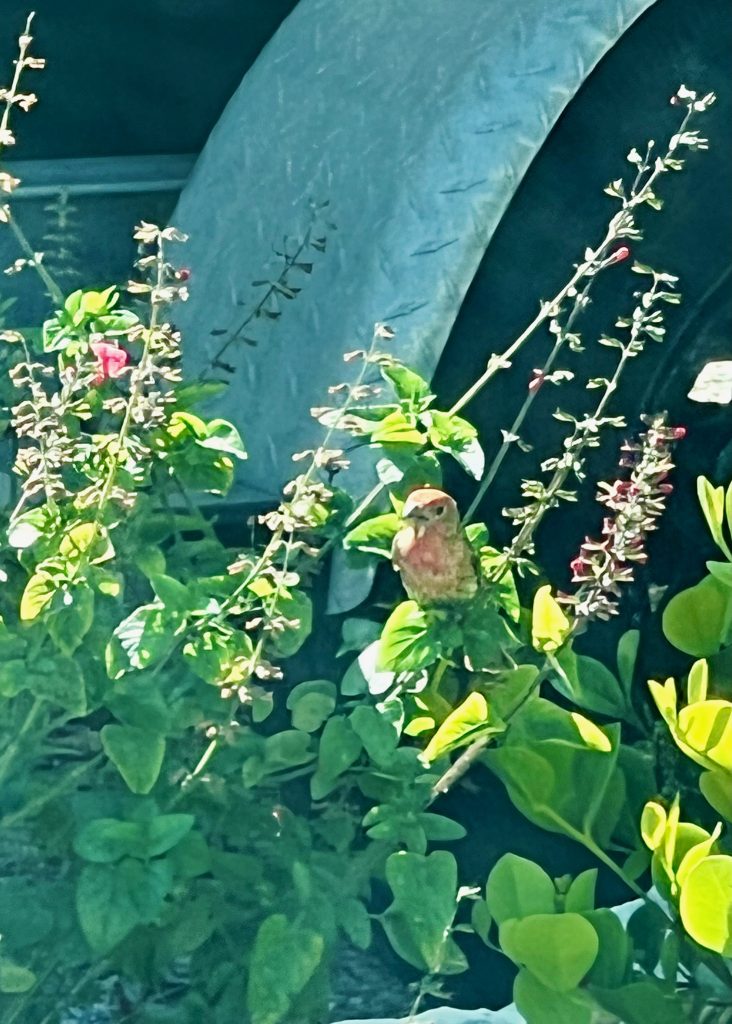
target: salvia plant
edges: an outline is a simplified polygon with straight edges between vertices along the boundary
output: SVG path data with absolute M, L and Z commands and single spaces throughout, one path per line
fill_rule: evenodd
M 650 1021 L 725 1024 L 732 1011 L 731 711 L 728 666 L 732 629 L 732 492 L 700 480 L 701 507 L 721 556 L 702 581 L 666 603 L 662 626 L 670 642 L 692 659 L 684 686 L 653 680 L 649 696 L 636 668 L 642 636 L 634 629 L 621 635 L 612 667 L 577 648 L 617 612 L 671 492 L 674 448 L 686 432 L 657 410 L 626 424 L 616 398 L 625 366 L 664 338 L 667 308 L 679 301 L 675 276 L 632 262 L 639 286 L 610 334 L 583 338 L 580 324 L 598 276 L 621 273 L 641 235 L 637 213 L 661 207 L 664 178 L 707 144 L 693 125 L 715 98 L 681 87 L 672 100 L 682 116 L 667 145 L 630 151 L 631 173 L 607 187 L 617 206 L 600 241 L 588 248 L 563 287 L 450 409 L 396 353 L 393 329 L 377 324 L 370 347 L 346 354 L 349 376 L 314 413 L 324 429 L 319 447 L 295 454 L 296 472 L 278 507 L 262 514 L 230 548 L 201 506 L 227 493 L 246 447 L 233 425 L 204 411 L 220 387 L 214 380 L 182 380 L 174 310 L 196 278 L 181 262 L 182 233 L 143 222 L 134 230 L 140 253 L 127 285 L 63 292 L 24 233 L 12 208 L 13 174 L 1 171 L 2 219 L 21 247 L 15 270 L 39 272 L 53 304 L 39 332 L 2 331 L 10 366 L 6 417 L 15 448 L 13 498 L 2 514 L 0 617 L 0 858 L 0 1020 L 5 1024 L 77 1020 L 82 1006 L 101 999 L 118 1021 L 306 1024 L 327 1019 L 330 971 L 346 942 L 365 951 L 378 928 L 419 977 L 411 1010 L 450 991 L 449 977 L 470 969 L 463 934 L 474 935 L 515 964 L 514 1001 L 528 1024 L 646 1024 Z M 537 827 L 571 838 L 598 863 L 576 877 L 552 878 L 541 865 L 509 853 L 484 878 L 462 878 L 448 845 L 471 830 L 445 812 L 444 796 L 470 772 L 478 789 L 487 770 L 501 781 L 515 807 Z M 592 449 L 621 437 L 619 477 L 598 485 L 599 509 L 559 591 L 541 572 L 542 526 L 586 478 Z M 552 346 L 490 460 L 463 410 L 542 328 Z M 586 414 L 555 413 L 565 429 L 559 452 L 530 452 L 520 433 L 540 388 L 566 386 L 597 343 L 617 351 L 611 376 L 589 378 Z M 358 566 L 394 559 L 408 595 L 370 602 L 336 623 L 325 616 L 322 569 L 339 548 Z M 539 466 L 508 510 L 513 536 L 499 544 L 475 517 L 509 452 Z M 20 83 L 44 62 L 32 55 L 29 19 L 0 121 L 2 146 L 13 144 L 11 120 L 36 99 Z M 293 274 L 312 270 L 305 251 L 323 238 L 314 228 L 288 256 L 256 309 L 278 315 L 273 302 L 296 297 Z M 375 454 L 376 478 L 368 494 L 355 499 L 346 486 L 349 449 L 365 445 Z M 463 517 L 441 486 L 444 460 L 453 460 L 476 482 L 475 499 Z M 598 869 L 612 874 L 631 902 L 619 912 L 596 903 Z

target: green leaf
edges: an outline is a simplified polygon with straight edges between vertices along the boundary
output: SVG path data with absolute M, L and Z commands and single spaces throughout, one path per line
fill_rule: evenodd
M 725 508 L 725 492 L 723 486 L 715 487 L 705 477 L 701 476 L 697 480 L 697 496 L 710 531 L 715 542 L 725 555 L 728 560 L 732 562 L 732 552 L 725 539 L 724 534 Z
M 400 517 L 395 513 L 387 513 L 367 520 L 361 523 L 348 532 L 343 539 L 343 544 L 346 549 L 353 549 L 389 558 L 391 554 L 392 542 L 401 524 Z
M 19 994 L 29 991 L 36 983 L 37 979 L 35 973 L 27 968 L 16 964 L 3 956 L 0 960 L 0 993 L 7 994 Z
M 702 772 L 699 783 L 702 794 L 711 806 L 728 821 L 732 823 L 732 776 L 726 772 L 714 770 Z
M 167 615 L 172 618 L 176 616 L 185 616 L 191 608 L 193 599 L 187 586 L 174 578 L 161 573 L 150 575 L 150 582 L 157 599 L 164 608 Z
M 565 697 L 581 708 L 614 718 L 621 718 L 639 727 L 640 722 L 628 699 L 627 693 L 620 682 L 604 664 L 598 660 L 575 652 L 570 644 L 566 644 L 556 655 L 552 663 L 556 671 L 550 678 L 552 685 Z
M 87 703 L 85 683 L 78 664 L 70 658 L 59 655 L 55 657 L 45 657 L 35 658 L 28 665 L 32 667 L 26 678 L 26 686 L 36 696 L 49 701 L 61 707 L 74 717 L 84 715 L 87 710 Z
M 340 777 L 358 758 L 362 749 L 361 741 L 348 720 L 341 716 L 328 718 L 320 738 L 316 771 L 311 780 L 311 792 L 314 800 L 320 800 L 334 789 Z
M 640 640 L 640 631 L 633 629 L 623 633 L 618 642 L 617 651 L 617 664 L 619 677 L 626 694 L 631 695 L 635 668 Z
M 598 873 L 598 869 L 588 869 L 577 876 L 571 883 L 565 897 L 564 907 L 566 911 L 578 912 L 592 911 L 595 906 L 595 892 Z
M 293 688 L 288 695 L 286 705 L 291 712 L 292 725 L 296 729 L 309 733 L 316 732 L 336 708 L 337 690 L 335 684 L 327 680 L 319 680 L 304 681 Z
M 89 864 L 82 869 L 77 885 L 76 902 L 79 920 L 84 936 L 95 953 L 104 956 L 116 946 L 139 924 L 154 924 L 162 911 L 164 899 L 172 884 L 172 871 L 166 860 L 154 860 L 146 863 L 133 859 L 126 859 L 117 864 Z
M 532 614 L 532 643 L 535 649 L 542 652 L 553 652 L 558 650 L 564 643 L 571 629 L 571 623 L 552 595 L 550 585 L 545 585 L 538 589 L 534 598 Z
M 272 649 L 277 656 L 285 658 L 294 655 L 302 646 L 310 635 L 312 628 L 312 603 L 310 598 L 305 592 L 298 590 L 280 591 L 276 606 L 278 614 L 283 616 L 292 624 L 275 636 L 272 643 Z
M 485 457 L 478 439 L 477 429 L 467 421 L 456 415 L 444 412 L 432 411 L 424 415 L 429 427 L 428 433 L 431 443 L 437 448 L 448 453 L 472 476 L 477 480 L 481 480 L 485 465 Z
M 267 772 L 275 772 L 294 768 L 313 760 L 314 754 L 309 735 L 294 729 L 280 731 L 266 738 L 263 749 L 264 767 Z
M 594 964 L 599 950 L 599 941 L 597 933 L 590 923 L 581 915 L 573 913 L 553 914 L 532 915 L 519 920 L 507 921 L 500 929 L 500 939 L 502 950 L 518 965 L 524 967 L 546 987 L 556 992 L 565 993 L 576 988 Z
M 96 819 L 87 823 L 74 840 L 74 851 L 84 859 L 96 863 L 113 863 L 127 856 L 144 859 L 160 856 L 173 848 L 190 832 L 195 820 L 191 814 L 164 814 L 142 821 L 125 821 L 117 819 Z
M 689 1017 L 679 994 L 660 982 L 644 980 L 615 989 L 610 988 L 593 990 L 595 997 L 603 1008 L 628 1024 L 688 1024 Z
M 155 857 L 165 853 L 177 846 L 190 832 L 195 822 L 194 815 L 183 813 L 171 813 L 158 815 L 147 821 L 141 823 L 144 830 L 145 856 L 150 857 Z
M 508 656 L 519 646 L 510 628 L 510 624 L 493 602 L 493 596 L 488 592 L 484 591 L 471 601 L 463 617 L 462 626 L 464 655 L 468 666 L 474 672 L 497 671 L 510 660 Z
M 550 831 L 566 834 L 590 848 L 607 843 L 617 822 L 624 800 L 624 792 L 616 788 L 624 781 L 616 773 L 619 744 L 619 727 L 610 726 L 597 731 L 605 738 L 600 740 L 593 731 L 588 744 L 571 714 L 542 698 L 535 698 L 526 704 L 514 718 L 501 747 L 486 750 L 482 759 L 503 781 L 514 804 L 530 821 Z
M 457 905 L 457 864 L 453 855 L 445 851 L 437 851 L 427 856 L 405 852 L 394 853 L 386 861 L 386 878 L 394 898 L 392 903 L 383 916 L 382 922 L 392 945 L 401 956 L 416 967 L 434 973 L 444 972 L 453 942 L 449 936 Z
M 206 436 L 197 440 L 200 447 L 228 454 L 240 460 L 245 460 L 248 456 L 240 435 L 238 431 L 233 424 L 223 419 L 211 419 L 206 426 Z
M 633 956 L 633 945 L 625 928 L 616 914 L 607 909 L 588 910 L 583 915 L 597 933 L 599 940 L 599 952 L 586 980 L 590 985 L 605 987 L 619 987 L 627 980 L 631 972 Z
M 115 765 L 132 792 L 140 794 L 148 794 L 153 787 L 160 773 L 165 752 L 165 737 L 137 727 L 125 725 L 108 724 L 103 727 L 100 734 L 103 749 L 108 757 Z
M 426 439 L 426 435 L 420 432 L 401 410 L 391 413 L 382 419 L 376 426 L 371 435 L 372 443 L 422 446 Z
M 472 692 L 457 708 L 451 712 L 440 726 L 421 755 L 422 759 L 427 765 L 461 746 L 467 745 L 480 736 L 503 731 L 504 726 L 500 722 L 492 721 L 487 702 L 482 693 Z
M 341 628 L 342 642 L 336 654 L 337 658 L 351 651 L 361 652 L 369 645 L 379 638 L 381 631 L 381 623 L 369 619 L 357 617 L 352 617 L 344 620 Z
M 75 852 L 85 860 L 96 863 L 113 863 L 125 857 L 140 852 L 141 824 L 137 822 L 132 822 L 115 819 L 96 819 L 87 823 L 74 840 L 73 847 Z
M 717 579 L 727 587 L 732 587 L 732 562 L 710 561 L 706 561 L 706 567 L 710 574 Z
M 379 766 L 389 765 L 397 748 L 399 737 L 397 714 L 401 713 L 401 704 L 395 701 L 395 707 L 381 705 L 378 709 L 363 704 L 356 707 L 350 715 L 349 721 L 354 731 L 361 741 L 369 759 Z
M 247 999 L 247 1004 L 252 1024 L 277 1024 L 289 1014 L 296 998 L 312 977 L 320 964 L 324 948 L 323 937 L 311 929 L 291 923 L 283 914 L 272 914 L 264 920 L 257 931 L 250 960 Z
M 665 636 L 678 649 L 697 658 L 705 658 L 716 654 L 720 648 L 729 642 L 732 629 L 732 590 L 713 576 L 708 576 L 699 583 L 675 595 L 664 609 L 662 623 Z
M 82 582 L 66 591 L 64 595 L 65 601 L 61 607 L 56 606 L 48 619 L 48 631 L 58 649 L 67 655 L 73 655 L 93 625 L 95 601 L 94 591 Z
M 398 672 L 417 671 L 436 661 L 441 651 L 441 644 L 435 637 L 426 613 L 415 601 L 409 600 L 397 605 L 384 626 L 380 640 L 377 661 L 377 670 Z
M 486 901 L 482 899 L 477 899 L 472 902 L 471 913 L 471 924 L 476 934 L 488 945 L 490 941 L 490 932 L 493 921 Z
M 714 855 L 706 858 L 696 865 L 686 878 L 682 886 L 679 908 L 684 927 L 691 937 L 702 946 L 726 957 L 732 956 L 732 857 L 724 855 Z
M 368 949 L 371 944 L 372 936 L 371 920 L 368 912 L 361 900 L 350 898 L 343 902 L 339 909 L 339 924 L 351 942 L 358 948 L 364 950 Z
M 158 603 L 140 606 L 117 626 L 107 646 L 106 655 L 107 669 L 111 678 L 116 679 L 128 671 L 150 668 L 165 657 L 173 644 L 175 636 L 184 626 L 186 620 L 181 620 L 180 616 L 170 615 Z
M 424 830 L 427 839 L 432 842 L 446 842 L 459 840 L 467 836 L 467 830 L 457 822 L 447 817 L 431 813 L 422 813 L 419 817 L 419 823 Z
M 388 362 L 384 361 L 380 367 L 382 376 L 393 384 L 396 395 L 399 399 L 410 402 L 419 402 L 430 394 L 430 384 L 415 372 L 406 366 L 389 358 Z
M 479 561 L 482 574 L 486 577 L 493 577 L 498 567 L 502 565 L 502 573 L 491 585 L 492 592 L 496 602 L 514 622 L 518 622 L 521 609 L 514 575 L 511 569 L 505 563 L 505 555 L 497 549 L 485 544 L 479 548 Z
M 590 993 L 579 990 L 560 993 L 544 985 L 529 970 L 523 969 L 518 972 L 514 985 L 514 1000 L 519 1011 L 528 1024 L 592 1024 L 596 1017 L 596 1005 Z
M 490 872 L 486 887 L 486 900 L 491 916 L 499 925 L 510 919 L 519 919 L 536 914 L 550 914 L 555 912 L 556 891 L 554 883 L 547 873 L 536 863 L 511 853 L 502 856 Z
M 511 717 L 515 711 L 523 705 L 537 687 L 537 679 L 539 675 L 539 667 L 529 664 L 523 664 L 511 669 L 502 671 L 493 677 L 486 690 L 490 706 L 497 717 L 505 720 Z

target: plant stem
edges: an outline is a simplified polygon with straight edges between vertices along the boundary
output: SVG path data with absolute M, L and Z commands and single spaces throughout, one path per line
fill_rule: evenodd
M 577 466 L 580 457 L 597 433 L 597 424 L 604 414 L 610 400 L 617 389 L 620 378 L 629 359 L 638 353 L 643 323 L 643 318 L 633 320 L 628 342 L 623 348 L 612 378 L 607 383 L 593 413 L 583 421 L 577 423 L 572 434 L 564 443 L 565 454 L 555 469 L 552 477 L 542 496 L 538 498 L 530 515 L 526 518 L 506 554 L 507 562 L 516 561 L 526 550 L 531 548 L 534 533 L 548 511 L 558 503 L 557 495 L 571 472 L 577 473 Z M 650 290 L 651 301 L 646 308 L 650 311 L 658 282 L 655 278 Z
M 43 264 L 42 259 L 37 258 L 43 254 L 36 254 L 30 242 L 17 221 L 15 212 L 9 218 L 8 223 L 30 265 L 34 268 L 43 282 L 51 298 L 59 307 L 63 307 L 65 300 L 64 292 Z
M 548 317 L 555 315 L 562 302 L 574 288 L 595 262 L 602 260 L 607 249 L 618 236 L 618 226 L 612 222 L 599 246 L 593 251 L 588 259 L 579 264 L 571 278 L 550 302 L 545 302 L 534 319 L 503 353 L 491 355 L 485 370 L 449 410 L 450 414 L 457 413 L 476 396 L 501 369 L 506 368 L 512 358 Z
M 0 828 L 9 828 L 40 810 L 48 803 L 66 791 L 72 789 L 78 780 L 93 768 L 99 765 L 104 758 L 104 754 L 100 752 L 90 760 L 79 765 L 67 774 L 64 778 L 19 809 L 4 816 L 0 821 Z
M 591 275 L 581 292 L 577 294 L 571 311 L 564 326 L 557 335 L 553 346 L 540 372 L 540 379 L 546 376 L 551 370 L 555 361 L 565 344 L 577 317 L 586 304 L 595 276 Z M 474 514 L 495 478 L 514 440 L 505 439 L 485 475 L 477 493 L 463 518 L 463 525 L 470 523 Z M 530 388 L 518 413 L 509 430 L 509 435 L 517 436 L 540 389 Z
M 16 757 L 23 745 L 23 738 L 32 727 L 45 702 L 40 698 L 36 696 L 23 722 L 14 739 L 6 749 L 0 759 L 0 785 L 4 782 Z
M 261 555 L 242 581 L 223 603 L 213 622 L 219 622 L 228 612 L 253 581 L 269 563 L 279 547 L 286 532 L 284 525 L 278 525 Z M 365 357 L 355 383 L 349 390 L 349 395 L 341 410 L 341 414 L 327 430 L 325 436 L 318 449 L 319 451 L 327 449 L 332 436 L 338 428 L 338 423 L 350 406 L 352 393 L 360 387 L 363 382 L 370 364 L 369 359 L 375 348 L 377 336 L 375 331 L 369 351 Z M 316 469 L 316 460 L 314 455 L 305 473 L 298 481 L 290 502 L 296 503 L 304 488 L 309 484 Z
M 30 32 L 32 21 L 36 12 L 32 12 L 28 15 L 24 31 L 19 40 L 19 52 L 18 57 L 14 62 L 15 68 L 11 84 L 4 96 L 4 107 L 0 124 L 0 138 L 9 130 L 10 113 L 14 105 L 23 69 L 25 65 L 26 54 L 32 38 Z M 7 222 L 19 243 L 24 254 L 41 278 L 52 298 L 59 304 L 63 305 L 64 293 L 43 265 L 41 261 L 36 259 L 36 254 L 27 237 L 15 220 L 14 215 L 8 214 Z M 0 155 L 3 148 L 0 144 Z

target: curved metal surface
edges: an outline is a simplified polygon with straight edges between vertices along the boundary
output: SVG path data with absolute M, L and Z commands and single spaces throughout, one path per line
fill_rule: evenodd
M 338 228 L 296 301 L 286 304 L 281 319 L 258 329 L 259 346 L 233 348 L 234 383 L 217 408 L 240 425 L 251 453 L 232 498 L 271 501 L 292 473 L 290 454 L 319 438 L 308 409 L 324 402 L 327 387 L 345 376 L 340 353 L 364 344 L 378 319 L 396 327 L 395 351 L 429 376 L 434 370 L 462 300 L 492 234 L 528 166 L 556 120 L 596 62 L 652 0 L 524 0 L 517 6 L 498 0 L 301 0 L 245 77 L 210 138 L 174 213 L 173 222 L 191 236 L 186 256 L 194 272 L 191 300 L 177 318 L 185 333 L 188 374 L 201 373 L 221 340 L 209 331 L 234 328 L 257 295 L 251 280 L 266 278 L 274 244 L 301 224 L 308 199 L 327 200 Z M 364 464 L 348 475 L 351 487 L 363 485 Z

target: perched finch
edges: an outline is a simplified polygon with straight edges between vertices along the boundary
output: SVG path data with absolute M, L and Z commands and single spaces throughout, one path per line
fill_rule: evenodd
M 421 488 L 412 492 L 405 502 L 402 513 L 403 524 L 394 539 L 392 550 L 393 567 L 400 573 L 406 591 L 419 605 L 428 606 L 467 600 L 477 594 L 478 582 L 472 552 L 463 532 L 455 500 L 444 492 L 434 488 Z

